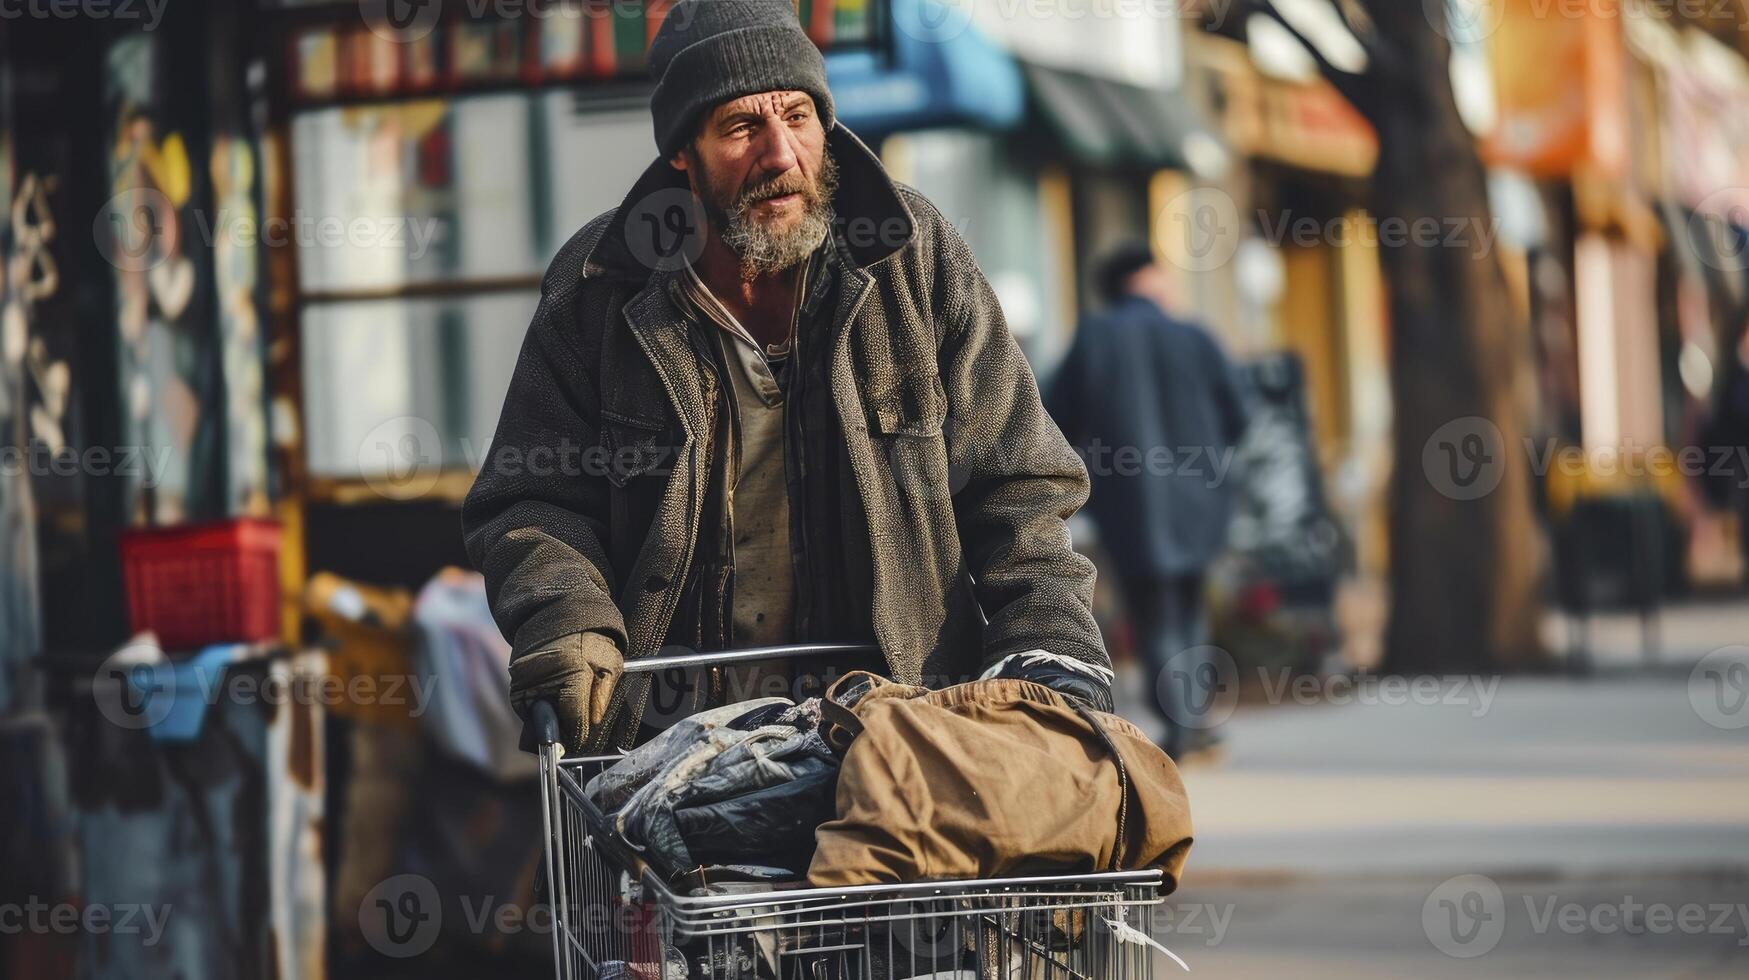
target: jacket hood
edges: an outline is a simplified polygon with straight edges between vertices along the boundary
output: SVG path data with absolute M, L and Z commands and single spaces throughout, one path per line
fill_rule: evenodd
M 841 123 L 836 121 L 826 135 L 826 144 L 839 165 L 839 185 L 833 201 L 834 227 L 842 233 L 849 224 L 849 233 L 843 235 L 846 247 L 858 266 L 869 267 L 903 250 L 917 237 L 917 222 L 878 157 L 865 143 Z M 690 191 L 686 174 L 673 168 L 666 159 L 658 157 L 649 165 L 608 219 L 607 226 L 583 259 L 584 278 L 611 276 L 645 282 L 653 271 L 648 263 L 640 259 L 626 241 L 626 221 L 649 196 L 668 190 Z

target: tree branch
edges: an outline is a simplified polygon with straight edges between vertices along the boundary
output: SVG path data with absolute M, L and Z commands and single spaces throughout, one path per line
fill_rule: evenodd
M 1246 0 L 1239 5 L 1243 11 L 1267 16 L 1294 37 L 1314 60 L 1321 75 L 1364 116 L 1371 120 L 1376 120 L 1381 83 L 1386 79 L 1372 77 L 1382 65 L 1365 39 L 1357 38 L 1368 56 L 1370 71 L 1364 75 L 1350 72 L 1333 64 L 1316 44 L 1278 10 L 1272 0 Z

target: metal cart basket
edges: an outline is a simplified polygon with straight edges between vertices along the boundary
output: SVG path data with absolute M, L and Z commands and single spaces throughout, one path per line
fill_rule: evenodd
M 1150 871 L 826 888 L 671 884 L 640 860 L 634 848 L 617 836 L 585 790 L 588 781 L 620 756 L 565 758 L 548 705 L 536 705 L 537 719 L 547 721 L 540 751 L 547 898 L 553 905 L 553 951 L 560 980 L 1010 980 L 1126 980 L 1153 977 L 1157 956 L 1169 955 L 1154 939 L 1154 911 L 1161 901 L 1161 873 Z M 752 662 L 868 652 L 866 647 L 811 645 L 646 658 L 626 663 L 627 673 L 718 669 Z

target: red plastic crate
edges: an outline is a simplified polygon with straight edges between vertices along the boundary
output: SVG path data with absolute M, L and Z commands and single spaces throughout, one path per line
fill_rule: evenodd
M 132 630 L 153 630 L 165 650 L 189 650 L 216 643 L 263 641 L 280 633 L 279 559 L 282 531 L 277 521 L 245 518 L 219 522 L 123 531 L 118 542 Z

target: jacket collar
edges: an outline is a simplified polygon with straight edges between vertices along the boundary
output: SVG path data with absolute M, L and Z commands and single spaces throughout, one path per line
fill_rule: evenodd
M 905 249 L 916 237 L 916 221 L 878 157 L 850 130 L 836 121 L 827 135 L 827 144 L 840 166 L 839 186 L 834 199 L 834 225 L 854 265 L 866 268 Z M 611 277 L 643 282 L 651 278 L 651 268 L 637 258 L 626 242 L 626 218 L 637 212 L 638 204 L 664 189 L 689 189 L 685 174 L 672 168 L 664 158 L 656 158 L 634 184 L 583 261 L 583 278 Z M 851 223 L 851 234 L 843 234 L 847 223 Z

